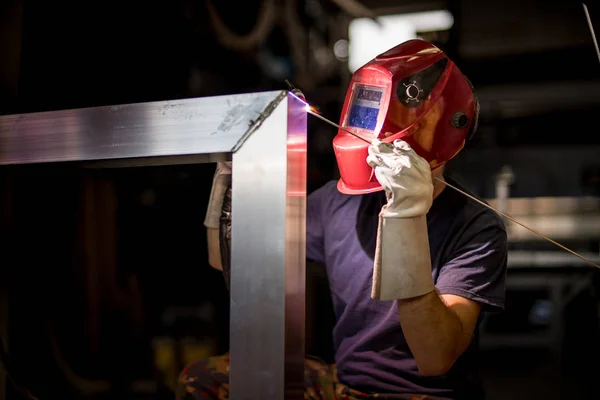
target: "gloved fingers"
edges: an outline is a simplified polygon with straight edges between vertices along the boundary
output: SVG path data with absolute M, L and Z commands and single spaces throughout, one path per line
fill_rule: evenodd
M 415 151 L 407 142 L 400 139 L 396 139 L 393 143 L 393 148 L 395 153 L 399 155 L 403 155 L 409 157 L 414 160 L 421 158 Z
M 403 174 L 407 173 L 413 177 L 420 176 L 426 181 L 432 182 L 430 165 L 425 159 L 417 154 L 407 142 L 400 139 L 396 140 L 392 143 L 383 142 L 377 139 L 374 139 L 368 149 L 369 154 L 366 161 L 371 167 L 375 169 L 376 175 L 381 184 L 385 185 L 378 176 L 385 175 L 389 175 L 388 182 Z M 410 172 L 404 170 L 409 170 Z
M 386 151 L 385 147 L 382 142 L 375 138 L 372 143 L 368 148 L 368 155 L 366 160 L 369 165 L 374 168 L 377 167 L 387 166 L 386 162 L 382 156 L 383 154 L 382 150 Z
M 385 167 L 375 167 L 375 174 L 376 178 L 385 190 L 391 190 L 392 187 L 394 187 L 393 181 L 396 174 L 390 169 Z
M 384 170 L 391 175 L 396 175 L 400 173 L 403 169 L 409 167 L 410 161 L 403 157 L 397 157 L 393 158 L 378 154 L 371 154 L 366 158 L 367 164 L 376 170 Z
M 397 139 L 391 143 L 381 141 L 377 139 L 374 139 L 371 146 L 369 148 L 369 154 L 378 154 L 382 156 L 384 160 L 387 156 L 395 158 L 394 156 L 400 156 L 405 159 L 411 159 L 419 157 L 409 144 L 401 139 Z M 405 163 L 407 167 L 410 167 L 410 163 Z
M 408 143 L 400 139 L 396 139 L 393 143 L 395 150 L 398 154 L 403 154 L 410 158 L 416 169 L 427 175 L 431 173 L 431 168 L 428 162 L 422 157 L 417 154 Z
M 414 151 L 410 145 L 405 141 L 404 141 L 401 139 L 395 139 L 393 143 L 395 149 L 397 149 L 403 152 L 414 152 Z
M 388 167 L 388 165 L 386 164 L 384 159 L 378 154 L 372 153 L 374 154 L 369 154 L 366 159 L 368 165 L 372 167 L 372 168 L 381 167 Z
M 386 200 L 390 200 L 393 196 L 393 186 L 394 188 L 393 179 L 393 173 L 389 168 L 376 167 L 374 170 L 376 179 L 380 183 L 386 194 Z
M 367 164 L 371 167 L 374 168 L 380 165 L 380 159 L 374 155 L 369 154 L 366 159 Z
M 412 164 L 410 157 L 405 155 L 401 155 L 394 153 L 371 153 L 367 158 L 367 162 L 371 167 L 376 168 L 383 168 L 388 169 L 395 174 L 399 173 L 405 168 L 411 168 Z
M 369 152 L 380 154 L 393 154 L 394 150 L 394 146 L 390 143 L 381 141 L 378 139 L 374 139 L 369 147 Z
M 395 148 L 393 144 L 374 139 L 368 149 L 369 156 L 367 158 L 367 163 L 372 167 L 386 167 L 396 171 L 404 167 L 410 167 L 410 160 L 403 154 L 398 152 Z

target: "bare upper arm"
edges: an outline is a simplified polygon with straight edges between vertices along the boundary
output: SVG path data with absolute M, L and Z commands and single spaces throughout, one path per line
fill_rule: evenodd
M 220 250 L 219 239 L 219 229 L 211 228 L 207 228 L 207 236 L 208 250 L 209 262 L 210 266 L 222 272 L 222 264 Z
M 475 301 L 456 295 L 446 294 L 440 296 L 441 299 L 450 310 L 453 311 L 458 318 L 461 324 L 463 333 L 460 349 L 460 354 L 467 348 L 473 337 L 477 323 L 481 310 L 481 305 Z

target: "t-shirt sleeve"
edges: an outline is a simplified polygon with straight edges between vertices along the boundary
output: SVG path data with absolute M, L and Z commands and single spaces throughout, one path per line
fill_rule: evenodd
M 507 237 L 505 228 L 497 216 L 485 213 L 468 225 L 467 229 L 461 233 L 452 252 L 442 267 L 436 283 L 436 288 L 439 294 L 451 294 L 461 296 L 480 303 L 485 311 L 500 311 L 504 309 L 507 262 Z
M 323 209 L 326 199 L 327 185 L 326 185 L 312 192 L 307 198 L 306 227 L 306 260 L 318 263 L 325 263 L 324 246 L 324 232 L 322 216 L 323 216 Z

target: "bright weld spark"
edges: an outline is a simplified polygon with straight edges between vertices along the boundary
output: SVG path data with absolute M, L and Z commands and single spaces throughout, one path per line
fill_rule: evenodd
M 368 140 L 339 125 L 328 119 L 322 116 L 317 112 L 315 107 L 311 106 L 308 102 L 290 91 L 289 93 L 300 101 L 305 104 L 305 111 L 310 114 L 335 127 L 346 132 L 359 139 L 371 145 L 371 141 Z
M 559 243 L 553 240 L 547 236 L 528 226 L 520 222 L 513 217 L 496 209 L 483 201 L 463 191 L 440 178 L 435 177 L 433 178 L 468 198 L 482 205 L 513 222 L 535 234 L 547 241 L 577 257 L 589 264 L 598 268 L 600 268 L 600 266 L 587 258 Z M 313 111 L 313 107 L 304 100 L 290 91 L 292 95 L 305 104 L 305 108 L 306 112 L 312 115 L 337 128 L 342 130 L 371 145 L 371 142 L 348 130 L 322 116 L 315 111 Z

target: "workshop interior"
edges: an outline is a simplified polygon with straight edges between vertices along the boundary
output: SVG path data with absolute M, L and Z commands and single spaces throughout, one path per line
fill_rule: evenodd
M 600 8 L 597 4 L 562 0 L 457 0 L 439 1 L 393 0 L 248 0 L 244 1 L 178 0 L 155 2 L 75 2 L 4 0 L 0 4 L 0 114 L 7 115 L 290 89 L 291 82 L 322 116 L 337 123 L 352 73 L 377 55 L 406 40 L 421 38 L 440 47 L 472 82 L 480 101 L 479 128 L 467 147 L 448 166 L 450 175 L 493 207 L 537 231 L 541 236 L 505 218 L 509 245 L 505 312 L 485 315 L 480 324 L 480 370 L 488 399 L 600 399 L 600 286 L 597 267 L 542 237 L 546 236 L 596 264 L 600 264 L 600 146 L 598 120 L 600 113 L 600 57 L 594 32 L 600 32 Z M 230 298 L 223 274 L 209 266 L 204 219 L 215 168 L 214 162 L 113 168 L 71 168 L 67 165 L 0 167 L 1 242 L 0 317 L 0 399 L 175 399 L 178 374 L 190 362 L 229 351 Z M 334 316 L 323 267 L 309 262 L 306 267 L 305 352 L 333 362 L 331 334 Z M 339 176 L 332 143 L 338 129 L 308 115 L 307 194 Z

